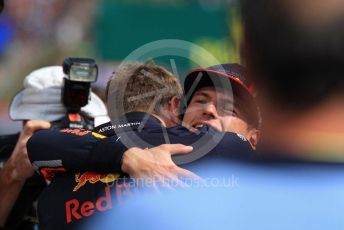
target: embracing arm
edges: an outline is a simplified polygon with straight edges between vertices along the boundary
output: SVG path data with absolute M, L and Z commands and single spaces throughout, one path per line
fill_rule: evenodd
M 50 171 L 52 172 L 63 171 L 80 172 L 78 171 L 117 172 L 121 173 L 121 160 L 126 148 L 115 140 L 115 138 L 111 137 L 107 138 L 100 134 L 85 130 L 73 129 L 64 129 L 62 130 L 45 130 L 38 132 L 31 137 L 27 144 L 28 152 L 30 160 L 35 168 L 40 171 Z M 105 146 L 110 149 L 99 154 L 102 147 L 97 145 L 103 145 L 103 143 L 109 143 Z M 96 153 L 92 149 L 97 149 Z
M 197 176 L 188 171 L 178 167 L 172 160 L 171 156 L 175 154 L 186 154 L 192 151 L 192 147 L 177 144 L 163 145 L 150 149 L 132 148 L 128 149 L 114 137 L 105 137 L 91 131 L 66 129 L 68 130 L 46 130 L 36 133 L 29 141 L 27 146 L 30 159 L 34 166 L 41 171 L 51 171 L 52 173 L 60 171 L 69 171 L 73 172 L 86 171 L 93 171 L 101 173 L 107 173 L 112 172 L 119 173 L 123 172 L 128 174 L 133 178 L 144 178 L 156 176 L 160 178 L 167 177 L 176 180 L 178 175 L 197 178 Z

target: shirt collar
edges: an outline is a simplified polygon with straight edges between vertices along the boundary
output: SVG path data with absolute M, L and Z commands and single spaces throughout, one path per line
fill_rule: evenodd
M 141 112 L 131 112 L 122 116 L 117 119 L 94 128 L 94 130 L 92 131 L 102 134 L 106 136 L 110 136 L 115 135 L 115 133 L 127 131 L 131 131 L 144 130 L 148 128 L 150 129 L 159 128 L 161 129 L 163 126 L 161 122 L 155 117 L 147 113 Z

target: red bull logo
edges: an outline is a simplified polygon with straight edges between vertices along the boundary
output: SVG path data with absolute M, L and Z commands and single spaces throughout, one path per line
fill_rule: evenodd
M 113 182 L 119 178 L 119 174 L 100 174 L 92 172 L 86 172 L 82 174 L 78 173 L 75 176 L 75 180 L 77 183 L 77 185 L 73 188 L 73 192 L 75 192 L 77 191 L 87 183 L 90 182 L 88 183 L 94 184 L 98 182 L 106 183 L 107 184 Z
M 90 217 L 97 212 L 104 212 L 113 208 L 113 201 L 119 205 L 123 202 L 125 198 L 133 195 L 135 191 L 131 191 L 130 186 L 124 183 L 125 184 L 117 184 L 112 187 L 108 186 L 104 186 L 104 195 L 98 196 L 93 199 L 86 200 L 82 201 L 75 199 L 70 200 L 65 203 L 66 217 L 66 223 L 70 223 L 74 221 L 78 221 L 86 217 Z
M 66 203 L 66 219 L 67 223 L 69 223 L 73 221 L 73 219 L 78 220 L 82 219 L 84 217 L 88 217 L 94 214 L 95 210 L 98 210 L 99 212 L 103 212 L 112 208 L 112 201 L 110 193 L 110 189 L 108 185 L 105 189 L 105 196 L 100 197 L 94 202 L 90 200 L 90 201 L 83 202 L 81 205 L 77 199 L 73 199 L 67 202 Z
M 106 184 L 104 187 L 104 195 L 93 197 L 89 197 L 89 200 L 78 201 L 80 199 L 71 199 L 65 203 L 66 217 L 66 222 L 70 223 L 73 221 L 83 219 L 84 217 L 88 217 L 92 216 L 96 212 L 103 212 L 112 209 L 113 203 L 113 196 L 111 196 L 111 190 L 117 199 L 117 204 L 121 204 L 123 201 L 123 196 L 128 197 L 132 195 L 132 192 L 129 185 L 125 183 L 121 184 L 114 183 L 110 184 L 120 178 L 120 174 L 102 174 L 91 172 L 86 172 L 84 173 L 79 173 L 75 174 L 75 179 L 76 185 L 73 189 L 74 193 L 87 184 L 95 184 L 99 182 Z

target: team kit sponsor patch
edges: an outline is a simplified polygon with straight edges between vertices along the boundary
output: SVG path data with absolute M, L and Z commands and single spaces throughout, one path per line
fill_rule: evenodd
M 113 205 L 121 205 L 125 199 L 134 195 L 137 191 L 132 184 L 128 183 L 130 179 L 124 180 L 120 178 L 120 174 L 100 174 L 92 172 L 86 172 L 84 173 L 79 173 L 75 174 L 75 181 L 76 183 L 73 189 L 73 191 L 77 197 L 79 191 L 84 188 L 84 186 L 94 185 L 98 183 L 103 183 L 105 186 L 101 188 L 98 196 L 91 200 L 81 201 L 77 198 L 72 199 L 68 200 L 65 204 L 66 216 L 66 223 L 71 223 L 91 216 L 98 212 L 104 212 L 113 208 Z

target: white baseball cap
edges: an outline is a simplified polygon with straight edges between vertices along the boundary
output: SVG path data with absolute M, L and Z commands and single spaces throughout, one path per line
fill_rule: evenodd
M 11 103 L 9 110 L 9 115 L 12 120 L 38 120 L 55 121 L 64 117 L 67 111 L 61 100 L 61 90 L 62 92 L 64 74 L 61 66 L 52 66 L 39 69 L 32 72 L 27 76 L 25 77 L 24 84 L 24 88 L 16 94 Z M 99 97 L 92 92 L 91 91 L 89 103 L 80 109 L 89 116 L 95 118 L 95 125 L 98 125 L 108 121 L 107 110 L 105 105 Z

